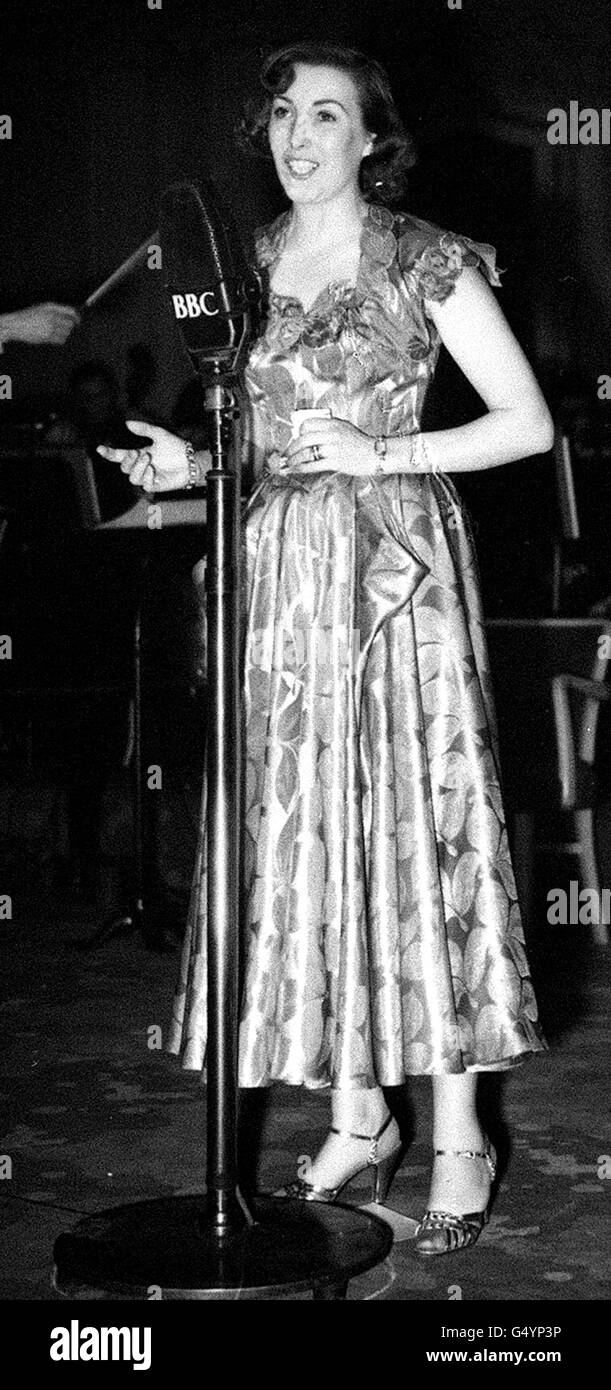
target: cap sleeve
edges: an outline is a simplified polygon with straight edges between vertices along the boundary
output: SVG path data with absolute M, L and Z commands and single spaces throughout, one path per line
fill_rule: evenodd
M 478 269 L 492 286 L 497 287 L 502 283 L 496 265 L 496 250 L 491 244 L 475 241 L 463 235 L 440 229 L 417 219 L 411 219 L 399 239 L 399 262 L 405 278 L 409 280 L 411 286 L 422 299 L 442 303 L 450 296 L 464 267 L 472 266 Z

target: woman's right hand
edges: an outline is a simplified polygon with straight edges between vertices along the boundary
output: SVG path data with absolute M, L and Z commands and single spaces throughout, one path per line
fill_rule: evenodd
M 152 443 L 144 448 L 129 450 L 99 446 L 97 452 L 109 460 L 120 463 L 121 471 L 127 475 L 132 484 L 149 492 L 161 492 L 183 489 L 189 481 L 189 471 L 185 440 L 161 427 L 140 421 L 128 420 L 127 425 L 134 433 L 151 437 Z

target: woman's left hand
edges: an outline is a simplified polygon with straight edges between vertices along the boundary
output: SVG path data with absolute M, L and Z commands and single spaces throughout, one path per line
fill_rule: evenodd
M 286 465 L 279 471 L 304 474 L 314 474 L 329 471 L 335 471 L 355 475 L 365 475 L 374 471 L 378 461 L 374 448 L 374 437 L 363 432 L 347 421 L 331 417 L 306 420 L 301 426 L 298 437 L 292 441 L 286 452 Z

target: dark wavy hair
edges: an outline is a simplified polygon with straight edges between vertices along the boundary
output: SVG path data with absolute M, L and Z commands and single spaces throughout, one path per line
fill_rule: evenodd
M 250 103 L 237 130 L 240 145 L 270 158 L 268 127 L 274 97 L 285 93 L 293 81 L 297 62 L 319 67 L 331 67 L 347 73 L 356 86 L 364 128 L 376 137 L 372 152 L 362 160 L 359 172 L 361 192 L 366 200 L 394 204 L 404 197 L 407 186 L 407 173 L 417 160 L 414 142 L 404 127 L 396 107 L 386 72 L 378 62 L 355 49 L 323 42 L 301 42 L 273 52 L 265 61 L 259 78 L 267 96 L 262 105 Z

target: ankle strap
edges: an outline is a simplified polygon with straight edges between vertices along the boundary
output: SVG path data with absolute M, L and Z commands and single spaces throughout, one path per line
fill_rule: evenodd
M 448 1150 L 434 1149 L 435 1156 L 444 1156 L 467 1157 L 471 1159 L 481 1158 L 485 1160 L 493 1178 L 496 1176 L 496 1155 L 492 1150 L 491 1145 L 488 1143 L 485 1149 L 480 1151 L 456 1150 Z
M 462 1156 L 472 1158 L 490 1158 L 490 1150 L 488 1149 L 481 1151 L 453 1150 L 447 1150 L 435 1149 L 434 1152 L 435 1156 L 439 1155 Z
M 350 1131 L 341 1130 L 334 1126 L 331 1127 L 331 1133 L 342 1135 L 355 1139 L 365 1140 L 371 1143 L 379 1140 L 393 1121 L 393 1117 L 390 1112 L 379 1129 L 375 1134 L 361 1134 Z

